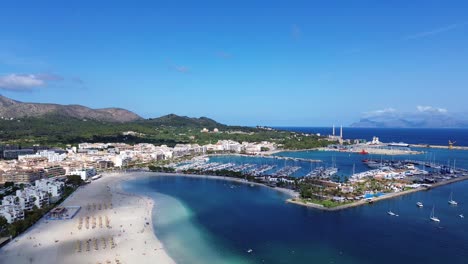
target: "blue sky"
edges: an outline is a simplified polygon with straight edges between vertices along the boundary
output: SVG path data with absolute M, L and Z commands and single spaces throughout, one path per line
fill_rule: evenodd
M 468 1 L 275 1 L 166 1 L 109 1 L 6 1 L 0 3 L 0 94 L 22 101 L 80 104 L 96 108 L 116 106 L 129 109 L 145 117 L 155 117 L 170 113 L 191 116 L 207 116 L 227 124 L 313 126 L 336 124 L 349 124 L 364 116 L 377 115 L 389 109 L 405 113 L 416 112 L 422 109 L 440 109 L 445 114 L 467 113 L 466 101 L 468 97 Z

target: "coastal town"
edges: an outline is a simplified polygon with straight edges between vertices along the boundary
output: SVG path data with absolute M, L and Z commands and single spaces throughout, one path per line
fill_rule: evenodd
M 386 194 L 402 194 L 406 191 L 428 188 L 433 184 L 456 179 L 461 179 L 468 174 L 465 170 L 456 167 L 415 160 L 403 160 L 397 161 L 362 159 L 369 170 L 358 173 L 354 172 L 346 177 L 338 177 L 339 168 L 335 164 L 325 167 L 320 160 L 302 159 L 272 155 L 284 150 L 276 144 L 268 141 L 258 142 L 238 142 L 231 140 L 220 140 L 214 144 L 201 145 L 195 144 L 176 144 L 173 148 L 163 145 L 157 146 L 147 143 L 134 144 L 118 143 L 82 143 L 75 146 L 68 145 L 64 148 L 50 148 L 42 146 L 23 147 L 8 145 L 0 146 L 0 183 L 4 186 L 0 191 L 1 198 L 0 215 L 4 217 L 9 224 L 24 219 L 25 212 L 42 208 L 51 201 L 59 201 L 68 176 L 75 176 L 85 183 L 89 183 L 100 178 L 103 172 L 124 170 L 131 168 L 150 169 L 157 172 L 170 172 L 182 174 L 190 174 L 226 176 L 275 187 L 287 188 L 298 193 L 289 201 L 319 208 L 339 208 L 345 205 L 362 201 L 370 201 Z M 371 142 L 360 140 L 344 140 L 342 127 L 339 135 L 335 135 L 334 126 L 332 134 L 321 139 L 330 142 L 328 148 L 318 148 L 314 151 L 333 152 L 348 152 L 365 156 L 370 153 L 386 155 L 416 155 L 422 153 L 411 149 L 407 143 L 383 143 L 375 136 Z M 295 174 L 302 166 L 253 163 L 228 163 L 210 162 L 211 156 L 235 155 L 268 158 L 276 160 L 307 162 L 311 167 L 310 171 L 304 175 Z M 213 133 L 219 133 L 216 128 Z M 202 132 L 209 132 L 206 128 Z
M 156 145 L 149 143 L 81 143 L 64 147 L 0 145 L 0 220 L 5 219 L 0 227 L 0 242 L 5 260 L 13 259 L 19 263 L 27 263 L 33 255 L 40 262 L 48 261 L 35 251 L 42 249 L 67 258 L 63 263 L 77 263 L 83 256 L 98 263 L 132 263 L 131 259 L 138 259 L 138 263 L 151 263 L 148 255 L 164 263 L 173 263 L 159 240 L 152 237 L 151 216 L 154 201 L 146 197 L 132 195 L 122 190 L 121 182 L 147 175 L 199 177 L 267 187 L 285 194 L 289 203 L 321 210 L 334 211 L 367 204 L 467 179 L 468 171 L 453 163 L 439 164 L 420 148 L 414 149 L 407 143 L 382 143 L 377 136 L 370 141 L 343 138 L 343 127 L 337 135 L 333 126 L 331 135 L 299 134 L 299 139 L 313 137 L 327 146 L 301 151 L 319 154 L 318 158 L 296 157 L 283 153 L 299 153 L 274 142 L 267 141 L 251 142 L 239 142 L 229 139 L 203 145 L 195 144 Z M 341 171 L 342 164 L 336 158 L 336 154 L 359 161 L 361 170 L 356 172 L 354 165 L 351 173 Z M 219 134 L 224 131 L 203 129 L 201 133 Z M 44 232 L 53 224 L 57 233 Z M 31 225 L 36 226 L 31 232 L 26 231 Z M 141 243 L 137 250 L 135 243 Z M 331 163 L 323 160 L 331 158 Z M 130 130 L 125 135 L 133 134 Z M 123 250 L 125 255 L 118 254 Z

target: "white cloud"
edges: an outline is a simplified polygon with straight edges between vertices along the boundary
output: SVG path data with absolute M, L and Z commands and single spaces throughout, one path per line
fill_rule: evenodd
M 383 109 L 377 110 L 366 112 L 364 114 L 365 117 L 372 117 L 385 115 L 389 114 L 393 114 L 397 112 L 397 110 L 393 108 L 387 108 Z
M 37 77 L 39 76 L 32 74 L 25 75 L 23 74 L 10 74 L 8 75 L 0 76 L 0 89 L 11 90 L 15 91 L 30 90 L 34 88 L 37 88 L 45 85 L 45 81 Z
M 12 91 L 27 91 L 47 86 L 49 82 L 58 81 L 62 81 L 64 78 L 58 75 L 52 74 L 43 73 L 37 74 L 18 74 L 14 73 L 0 76 L 0 89 Z
M 437 113 L 444 114 L 448 113 L 448 110 L 444 108 L 438 108 L 430 106 L 417 106 L 417 108 L 418 112 L 427 113 Z

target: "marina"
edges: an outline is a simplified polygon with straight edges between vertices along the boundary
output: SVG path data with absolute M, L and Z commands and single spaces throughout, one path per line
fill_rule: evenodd
M 302 177 L 310 172 L 310 168 L 314 168 L 323 165 L 322 161 L 317 159 L 297 158 L 293 157 L 271 156 L 227 155 L 212 155 L 208 156 L 196 157 L 189 161 L 185 161 L 179 164 L 171 164 L 170 167 L 175 169 L 178 172 L 189 171 L 199 171 L 203 172 L 214 171 L 220 171 L 224 170 L 241 173 L 242 175 L 249 176 L 263 176 L 296 177 Z
M 464 180 L 468 177 L 468 161 L 460 150 L 436 149 L 427 152 L 416 151 L 421 154 L 393 155 L 389 156 L 357 153 L 326 151 L 308 151 L 278 152 L 271 157 L 242 155 L 219 155 L 199 157 L 179 165 L 173 163 L 176 172 L 192 174 L 204 174 L 235 177 L 240 178 L 274 187 L 282 187 L 291 189 L 299 192 L 298 186 L 309 186 L 315 190 L 306 200 L 295 199 L 288 202 L 325 210 L 339 210 L 392 198 Z M 394 147 L 407 148 L 407 144 L 401 143 L 392 143 Z M 448 202 L 454 206 L 456 201 Z M 444 159 L 448 162 L 437 162 Z

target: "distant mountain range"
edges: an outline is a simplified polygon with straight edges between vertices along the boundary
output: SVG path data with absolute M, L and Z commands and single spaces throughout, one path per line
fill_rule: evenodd
M 249 132 L 256 129 L 245 127 L 228 126 L 206 117 L 194 118 L 170 114 L 156 118 L 145 119 L 134 113 L 124 109 L 116 108 L 93 109 L 79 105 L 67 105 L 36 103 L 26 103 L 0 96 L 0 145 L 5 143 L 24 144 L 65 144 L 85 142 L 118 142 L 139 143 L 144 142 L 158 144 L 174 145 L 178 143 L 187 143 L 193 140 L 187 134 L 193 132 L 198 132 L 204 128 L 211 130 L 215 128 Z M 124 134 L 129 131 L 137 132 L 138 136 Z
M 156 118 L 145 119 L 134 113 L 128 110 L 119 108 L 110 108 L 94 109 L 79 105 L 67 105 L 40 103 L 27 103 L 14 100 L 0 95 L 0 117 L 4 119 L 37 118 L 46 118 L 50 119 L 63 120 L 64 118 L 93 120 L 96 121 L 116 123 L 123 123 L 136 122 L 139 124 L 152 125 L 150 126 L 193 127 L 219 128 L 227 126 L 206 117 L 194 118 L 184 116 L 179 116 L 174 114 L 170 114 Z
M 0 117 L 7 118 L 15 118 L 13 119 L 28 117 L 43 117 L 49 115 L 57 115 L 67 117 L 82 119 L 90 119 L 98 121 L 115 122 L 129 122 L 144 119 L 131 111 L 119 108 L 113 108 L 93 109 L 79 105 L 65 105 L 41 103 L 27 103 L 14 100 L 0 95 Z
M 464 117 L 453 116 L 443 113 L 418 113 L 410 114 L 406 113 L 406 114 L 389 114 L 367 117 L 361 118 L 359 122 L 352 123 L 350 127 L 373 128 L 468 128 L 468 120 L 464 120 Z

